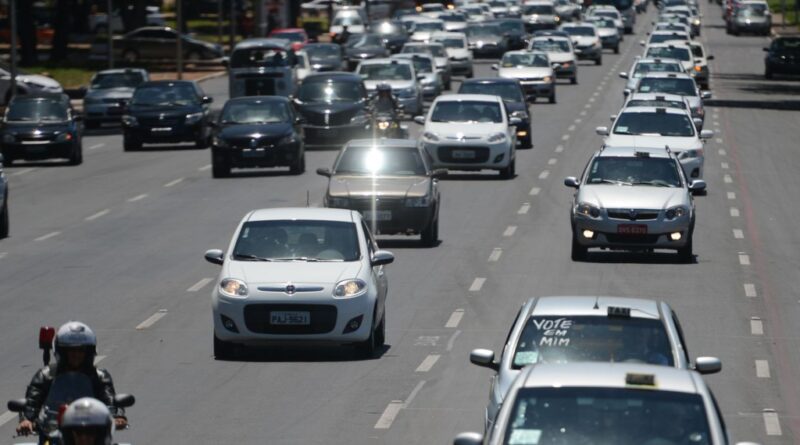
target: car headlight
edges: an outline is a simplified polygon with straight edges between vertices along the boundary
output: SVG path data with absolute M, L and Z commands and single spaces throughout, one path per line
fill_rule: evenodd
M 228 143 L 223 139 L 217 136 L 213 136 L 212 141 L 212 145 L 219 148 L 226 148 L 228 147 Z
M 388 129 L 391 125 L 391 122 L 387 121 L 381 121 L 379 122 L 378 122 L 377 126 L 379 130 L 384 130 Z
M 491 135 L 490 135 L 487 140 L 490 143 L 495 143 L 503 141 L 507 138 L 505 133 L 496 133 Z
M 121 119 L 124 126 L 136 126 L 138 125 L 138 121 L 135 116 L 127 115 L 123 115 Z
M 513 117 L 518 118 L 522 120 L 526 120 L 530 118 L 529 117 L 528 114 L 524 111 L 520 111 L 513 111 L 515 112 L 511 113 L 511 117 Z
M 696 26 L 700 26 L 701 23 L 699 19 L 695 19 L 693 22 L 694 25 Z
M 587 203 L 579 203 L 576 208 L 576 213 L 585 216 L 595 219 L 600 218 L 600 209 L 597 207 Z
M 429 195 L 419 197 L 407 198 L 406 197 L 405 204 L 406 207 L 429 207 L 431 200 Z
M 60 134 L 56 137 L 55 142 L 66 142 L 71 141 L 73 137 L 71 133 L 67 132 L 65 132 Z
M 199 112 L 195 113 L 193 113 L 187 114 L 185 120 L 185 124 L 190 125 L 194 124 L 198 122 L 203 118 L 204 114 L 205 113 Z
M 367 283 L 360 279 L 348 279 L 340 282 L 335 286 L 333 294 L 334 298 L 352 298 L 365 294 L 367 289 Z
M 293 144 L 297 142 L 297 140 L 294 133 L 290 133 L 282 138 L 281 139 L 278 143 L 278 145 Z
M 424 140 L 432 142 L 437 142 L 441 139 L 434 133 L 430 132 L 427 131 L 422 134 Z
M 552 81 L 552 77 L 550 76 L 545 76 L 542 80 L 544 81 L 542 82 L 548 83 Z
M 594 42 L 592 46 L 596 49 L 601 49 L 601 45 L 600 42 L 596 41 L 597 42 Z
M 423 77 L 421 80 L 421 84 L 423 85 L 427 85 L 429 86 L 435 83 L 435 79 L 431 77 Z
M 351 118 L 351 123 L 354 124 L 366 124 L 368 121 L 368 117 L 367 115 L 363 113 L 358 113 L 360 114 L 357 114 Z
M 3 143 L 10 144 L 14 143 L 15 141 L 15 136 L 12 134 L 4 134 L 2 139 Z
M 246 298 L 248 295 L 248 288 L 245 282 L 241 280 L 233 278 L 226 278 L 221 280 L 219 286 L 220 291 L 223 295 L 234 298 Z
M 688 209 L 683 206 L 677 206 L 668 209 L 665 213 L 666 219 L 671 220 L 682 217 L 688 213 Z
M 349 199 L 344 197 L 328 197 L 327 202 L 328 207 L 339 208 L 344 208 L 348 207 L 349 203 Z

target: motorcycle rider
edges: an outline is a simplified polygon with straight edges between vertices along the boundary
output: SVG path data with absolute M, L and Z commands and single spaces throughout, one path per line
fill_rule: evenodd
M 60 428 L 64 445 L 112 445 L 113 426 L 114 422 L 109 409 L 105 404 L 93 398 L 87 397 L 76 400 L 69 405 L 62 417 Z
M 83 323 L 75 321 L 70 321 L 61 326 L 57 332 L 55 340 L 55 363 L 45 367 L 36 372 L 26 390 L 26 407 L 21 420 L 17 428 L 17 435 L 27 435 L 33 432 L 40 413 L 47 399 L 52 384 L 59 375 L 67 373 L 81 373 L 86 375 L 91 382 L 95 398 L 106 405 L 114 417 L 114 422 L 117 428 L 124 428 L 127 424 L 127 420 L 124 414 L 124 410 L 113 407 L 115 391 L 111 375 L 104 369 L 99 369 L 94 366 L 94 361 L 96 354 L 96 336 L 89 326 Z
M 333 39 L 334 43 L 336 43 L 342 46 L 346 44 L 349 39 L 351 35 L 351 33 L 350 33 L 347 25 L 342 26 L 342 30 L 339 34 L 335 35 Z
M 383 83 L 377 85 L 376 90 L 376 95 L 372 103 L 372 109 L 375 114 L 391 114 L 393 119 L 398 118 L 396 116 L 398 105 L 396 98 L 392 93 L 392 89 L 390 85 Z

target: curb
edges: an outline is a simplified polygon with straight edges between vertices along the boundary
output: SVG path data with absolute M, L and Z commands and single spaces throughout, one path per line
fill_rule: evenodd
M 196 79 L 196 82 L 200 83 L 227 75 L 227 70 L 223 71 L 221 71 L 212 73 L 205 76 L 199 77 L 201 78 Z

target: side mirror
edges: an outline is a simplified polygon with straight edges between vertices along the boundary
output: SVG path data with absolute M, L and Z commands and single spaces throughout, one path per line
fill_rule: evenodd
M 706 60 L 714 60 L 715 58 L 715 56 L 713 55 L 708 55 L 707 57 L 706 55 Z
M 703 180 L 694 180 L 690 182 L 689 186 L 689 190 L 693 192 L 698 192 L 702 191 L 706 189 L 706 182 Z
M 499 364 L 494 361 L 495 355 L 493 351 L 486 349 L 474 349 L 470 354 L 469 358 L 471 363 L 481 367 L 489 368 L 495 371 L 499 371 Z
M 229 57 L 225 56 L 227 57 L 222 57 L 221 62 L 221 63 L 225 68 L 229 68 L 229 64 L 230 60 Z
M 133 406 L 135 403 L 135 397 L 130 394 L 116 394 L 114 397 L 114 406 L 121 408 L 127 408 Z
M 224 261 L 224 254 L 221 250 L 217 249 L 207 250 L 204 256 L 206 260 L 210 263 L 218 265 L 222 265 Z
M 566 177 L 564 180 L 564 185 L 568 187 L 575 188 L 579 188 L 579 182 L 577 178 L 575 177 L 569 176 L 571 177 Z
M 448 169 L 435 169 L 431 171 L 431 177 L 436 179 L 444 177 L 446 177 L 448 173 Z
M 208 96 L 204 96 L 202 99 L 202 103 L 205 104 L 209 104 L 213 102 L 213 97 Z
M 497 64 L 492 64 L 491 67 L 491 69 L 497 71 L 499 69 L 499 65 Z
M 702 130 L 700 133 L 700 139 L 709 139 L 714 137 L 714 131 L 712 130 Z
M 626 89 L 623 90 L 623 95 L 626 97 L 630 95 L 631 94 L 631 90 L 626 88 Z
M 621 72 L 618 74 L 620 78 L 627 79 L 629 77 L 627 72 Z
M 611 122 L 614 122 L 616 120 L 617 116 L 616 114 L 613 114 L 609 116 Z
M 599 135 L 604 136 L 608 136 L 609 132 L 609 131 L 608 127 L 602 126 L 598 126 L 595 131 Z
M 697 357 L 695 361 L 694 366 L 695 370 L 701 374 L 712 374 L 720 372 L 722 368 L 721 362 L 718 358 L 714 357 Z
M 698 118 L 692 118 L 693 122 L 698 129 L 702 128 L 702 127 L 704 123 L 702 119 Z
M 453 445 L 481 445 L 483 442 L 483 435 L 479 433 L 471 432 L 464 433 L 457 435 L 453 442 Z
M 387 251 L 379 250 L 374 253 L 371 259 L 371 264 L 373 267 L 387 265 L 393 263 L 395 257 L 391 252 Z
M 326 168 L 318 168 L 316 171 L 318 175 L 330 178 L 332 175 L 332 173 L 330 169 Z
M 509 126 L 518 126 L 522 124 L 522 120 L 518 117 L 510 117 L 509 120 Z
M 641 47 L 642 46 L 644 47 L 646 44 L 647 43 L 643 40 L 642 39 L 639 43 Z
M 415 116 L 413 119 L 414 122 L 418 124 L 423 125 L 425 124 L 425 117 L 423 116 Z
M 764 47 L 763 50 L 765 52 L 769 52 L 770 50 L 770 48 L 768 47 Z
M 702 99 L 709 99 L 712 97 L 712 93 L 709 91 L 703 91 L 701 94 Z

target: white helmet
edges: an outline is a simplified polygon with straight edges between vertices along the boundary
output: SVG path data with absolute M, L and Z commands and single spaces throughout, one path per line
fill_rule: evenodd
M 113 419 L 107 406 L 98 400 L 89 397 L 85 397 L 74 401 L 67 408 L 62 417 L 60 425 L 60 430 L 62 434 L 62 438 L 65 445 L 74 445 L 75 441 L 74 436 L 76 432 L 83 432 L 92 434 L 95 439 L 93 445 L 112 445 Z
M 57 332 L 55 340 L 55 354 L 56 360 L 60 361 L 64 348 L 84 348 L 87 352 L 87 358 L 92 364 L 96 353 L 96 346 L 97 342 L 96 335 L 89 326 L 81 322 L 73 321 L 69 321 L 60 327 Z

